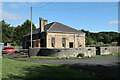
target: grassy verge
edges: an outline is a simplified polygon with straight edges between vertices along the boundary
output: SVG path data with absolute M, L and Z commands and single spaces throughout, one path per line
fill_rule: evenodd
M 120 54 L 120 53 L 113 53 L 111 54 L 101 55 L 91 56 L 91 58 L 94 58 L 106 56 L 119 56 Z M 87 57 L 86 56 L 86 58 L 87 58 Z M 89 58 L 89 57 L 88 56 L 88 58 Z
M 62 66 L 63 65 L 47 64 L 43 64 L 33 63 L 18 61 L 13 60 L 9 59 L 7 59 L 3 58 L 2 61 L 3 61 L 2 72 L 3 70 L 2 75 L 2 80 L 26 80 L 31 79 L 29 80 L 34 80 L 39 78 L 40 80 L 45 79 L 49 80 L 47 79 L 57 78 L 65 78 L 63 79 L 67 78 L 66 79 L 76 78 L 91 79 L 95 79 L 100 80 L 101 78 L 96 75 L 94 75 L 92 71 L 82 70 L 75 70 L 68 67 Z
M 78 59 L 78 57 L 56 57 L 44 56 L 31 56 L 31 58 L 36 59 Z

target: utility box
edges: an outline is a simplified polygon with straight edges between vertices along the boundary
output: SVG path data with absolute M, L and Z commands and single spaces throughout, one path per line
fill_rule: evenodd
M 2 58 L 2 50 L 4 47 L 4 43 L 0 43 L 0 58 Z
M 3 50 L 4 47 L 4 43 L 0 43 L 0 46 Z

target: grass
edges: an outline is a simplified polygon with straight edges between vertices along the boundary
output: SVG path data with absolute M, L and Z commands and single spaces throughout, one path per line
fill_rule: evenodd
M 17 61 L 9 59 L 3 58 L 2 61 L 3 61 L 2 70 L 2 80 L 29 80 L 27 79 L 32 80 L 34 80 L 39 78 L 40 80 L 48 78 L 46 79 L 49 80 L 47 79 L 58 78 L 65 78 L 69 79 L 74 78 L 80 78 L 91 79 L 95 79 L 100 80 L 101 78 L 99 76 L 95 75 L 94 76 L 92 71 L 83 70 L 79 69 L 80 70 L 71 69 L 71 68 L 60 65 L 50 64 L 42 64 L 34 63 L 19 61 Z
M 102 55 L 103 56 L 119 56 L 120 54 L 120 53 L 111 53 L 113 54 Z
M 101 55 L 91 56 L 91 58 L 94 58 L 106 56 L 119 56 L 120 54 L 120 53 L 113 53 L 111 54 Z
M 56 57 L 44 56 L 31 56 L 31 58 L 36 59 L 78 59 L 78 57 Z
M 2 58 L 0 58 L 0 80 L 2 77 Z

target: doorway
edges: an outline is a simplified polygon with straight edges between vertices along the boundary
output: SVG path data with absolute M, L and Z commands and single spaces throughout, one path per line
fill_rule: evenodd
M 100 47 L 96 47 L 96 55 L 100 55 Z
M 70 42 L 69 44 L 69 48 L 73 48 L 73 42 Z

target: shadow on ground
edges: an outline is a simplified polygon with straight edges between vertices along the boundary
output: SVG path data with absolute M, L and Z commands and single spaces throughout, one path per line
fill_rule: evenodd
M 119 73 L 120 69 L 120 63 L 114 63 L 115 65 L 104 66 L 102 65 L 92 65 L 88 64 L 90 65 L 86 64 L 77 64 L 69 65 L 65 65 L 63 66 L 68 66 L 73 69 L 79 70 L 79 69 L 92 71 L 96 72 L 95 76 L 96 75 L 99 77 L 101 77 L 101 79 L 106 80 L 120 80 L 120 76 L 119 78 L 120 74 L 120 71 Z
M 72 80 L 76 79 L 81 80 L 118 80 L 118 76 L 115 74 L 118 74 L 117 69 L 115 66 L 116 65 L 109 67 L 102 66 L 98 65 L 96 66 L 90 65 L 86 65 L 72 64 L 74 65 L 69 65 L 55 66 L 43 65 L 35 66 L 27 67 L 23 68 L 24 72 L 23 75 L 19 75 L 11 74 L 8 75 L 8 79 L 4 79 L 4 78 L 1 80 Z M 108 73 L 108 74 L 110 77 L 107 76 L 102 73 L 103 71 L 100 72 L 100 70 L 104 70 L 104 74 L 105 73 L 109 72 L 105 70 L 113 70 L 113 73 L 112 74 L 116 76 L 111 76 L 111 73 Z M 98 71 L 98 72 L 96 71 L 97 69 Z

